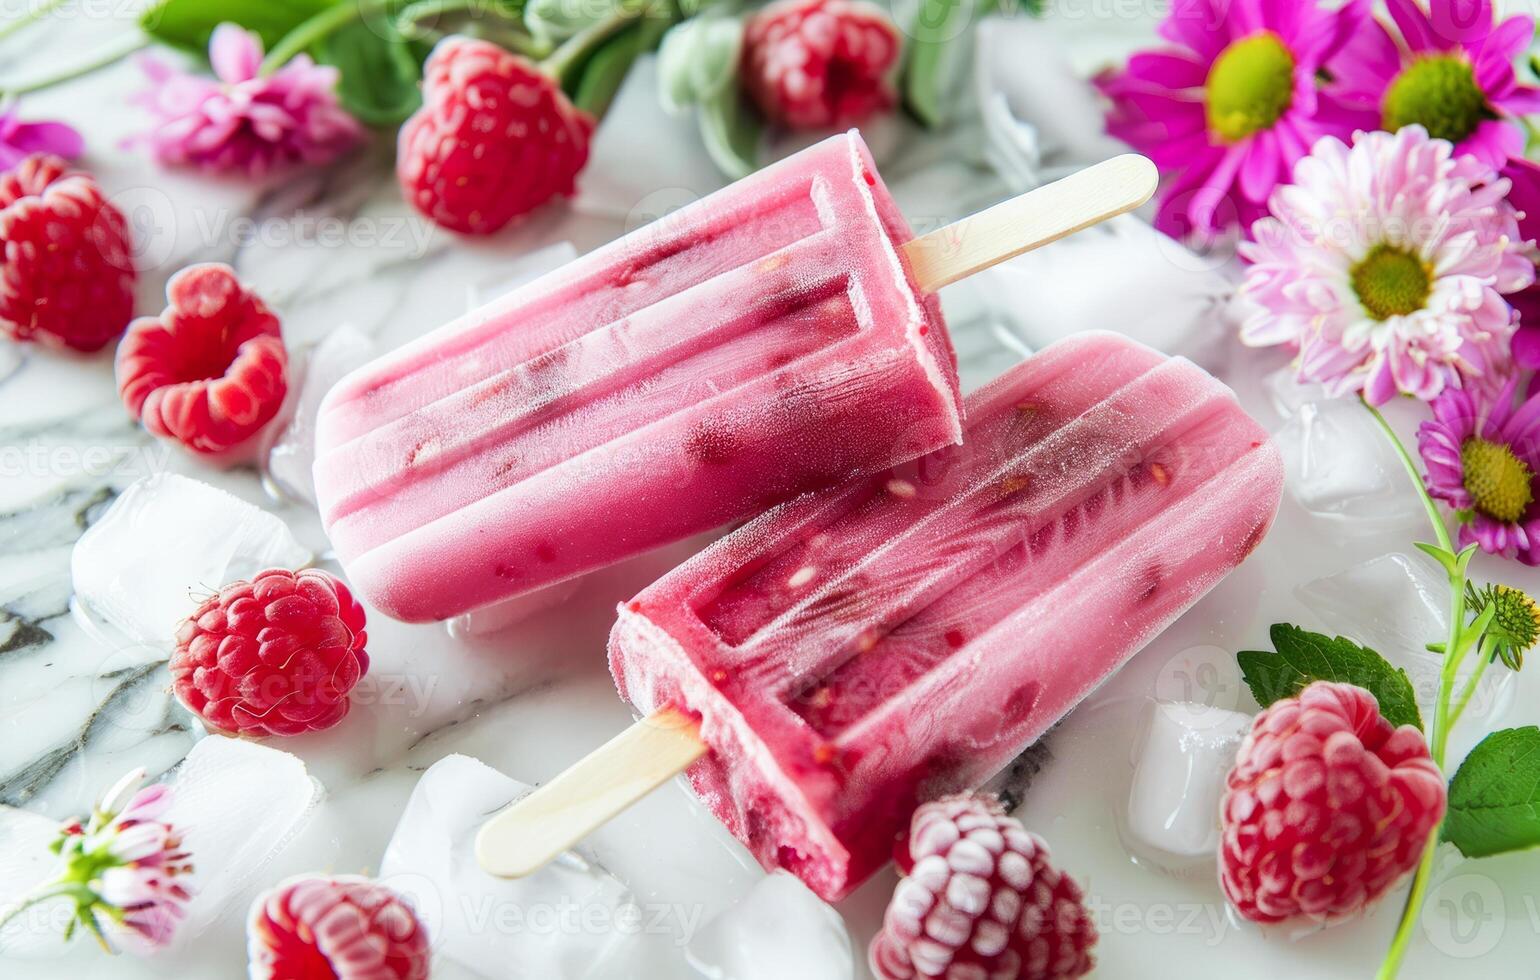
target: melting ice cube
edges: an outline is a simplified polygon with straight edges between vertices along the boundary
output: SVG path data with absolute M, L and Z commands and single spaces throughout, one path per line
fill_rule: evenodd
M 779 870 L 761 879 L 740 902 L 710 921 L 686 949 L 690 964 L 708 980 L 779 980 L 790 976 L 805 980 L 849 980 L 854 974 L 850 936 L 840 915 L 791 874 Z
M 1442 655 L 1426 649 L 1428 643 L 1443 643 L 1447 636 L 1449 587 L 1446 576 L 1433 560 L 1425 555 L 1392 553 L 1366 561 L 1338 573 L 1299 585 L 1294 592 L 1330 629 L 1373 649 L 1409 675 L 1424 721 L 1433 717 L 1442 665 Z M 1500 664 L 1489 665 L 1451 736 L 1451 746 L 1457 759 L 1510 708 L 1515 696 L 1515 674 Z M 1478 663 L 1472 653 L 1461 666 L 1455 692 L 1460 691 Z
M 224 491 L 178 474 L 160 473 L 133 483 L 76 542 L 71 561 L 74 595 L 83 613 L 101 618 L 135 641 L 168 650 L 180 621 L 196 609 L 198 595 L 212 593 L 233 580 L 247 578 L 268 567 L 300 568 L 313 557 L 278 518 Z
M 409 899 L 426 926 L 437 953 L 488 978 L 520 977 L 583 980 L 650 975 L 642 964 L 651 957 L 643 913 L 624 885 L 597 865 L 570 852 L 527 878 L 503 880 L 481 871 L 474 856 L 474 839 L 481 824 L 497 810 L 530 788 L 469 757 L 452 754 L 428 768 L 416 786 L 388 846 L 381 867 L 381 881 Z
M 178 936 L 182 941 L 197 935 L 229 910 L 239 896 L 295 837 L 322 798 L 322 789 L 301 760 L 289 753 L 235 738 L 210 736 L 201 739 L 176 770 L 173 786 L 176 794 L 166 816 L 181 831 L 194 866 L 191 883 L 195 894 Z M 260 789 L 260 805 L 251 805 L 254 788 Z
M 1373 533 L 1414 524 L 1422 519 L 1423 510 L 1395 453 L 1369 413 L 1350 399 L 1302 403 L 1276 438 L 1285 459 L 1288 491 L 1303 508 L 1319 516 L 1338 519 L 1340 528 L 1349 532 Z
M 1038 349 L 1079 330 L 1110 327 L 1169 354 L 1185 356 L 1212 370 L 1225 349 L 1228 328 L 1219 312 L 1234 286 L 1212 266 L 1136 217 L 1117 218 L 1064 240 L 1056 248 L 1034 250 L 979 274 L 980 287 L 992 295 L 999 314 L 1009 320 L 1029 348 Z M 1136 305 L 1142 315 L 1130 319 L 1125 311 Z
M 1129 794 L 1126 827 L 1130 842 L 1140 856 L 1170 870 L 1182 871 L 1208 862 L 1218 846 L 1220 801 L 1226 776 L 1234 764 L 1236 751 L 1251 722 L 1250 716 L 1222 708 L 1190 702 L 1153 702 L 1146 714 L 1143 731 L 1135 747 L 1135 769 Z
M 1406 650 L 1423 650 L 1429 642 L 1441 642 L 1447 635 L 1447 613 L 1450 592 L 1447 578 L 1432 559 L 1420 554 L 1391 553 L 1357 564 L 1344 571 L 1299 585 L 1295 590 L 1296 596 L 1316 613 L 1328 629 L 1352 638 L 1390 658 Z
M 267 455 L 266 473 L 273 487 L 284 497 L 313 504 L 316 498 L 312 472 L 315 455 L 315 423 L 324 395 L 346 374 L 370 360 L 375 350 L 372 341 L 352 325 L 346 324 L 334 330 L 310 349 L 304 360 L 299 392 L 290 420 L 274 441 Z
M 58 861 L 47 848 L 57 833 L 60 822 L 26 810 L 0 806 L 0 915 L 4 915 L 15 901 L 58 872 Z M 42 903 L 22 912 L 0 928 L 0 955 L 8 959 L 29 959 L 51 958 L 70 954 L 61 939 L 62 932 L 74 909 L 65 899 Z

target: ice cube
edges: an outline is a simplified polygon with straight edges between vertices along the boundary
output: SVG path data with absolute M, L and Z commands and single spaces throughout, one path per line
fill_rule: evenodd
M 1299 585 L 1294 594 L 1316 614 L 1327 629 L 1368 646 L 1408 673 L 1424 722 L 1433 717 L 1442 667 L 1442 655 L 1426 649 L 1428 643 L 1446 643 L 1450 595 L 1447 577 L 1431 557 L 1420 554 L 1391 553 L 1353 566 L 1340 572 Z M 1450 738 L 1457 755 L 1467 749 L 1509 709 L 1515 696 L 1514 673 L 1499 663 L 1488 666 Z M 1460 669 L 1454 691 L 1457 695 L 1477 665 L 1475 654 L 1468 654 Z
M 323 797 L 323 791 L 301 760 L 289 753 L 235 738 L 211 735 L 200 740 L 174 773 L 174 798 L 166 817 L 182 834 L 194 866 L 190 882 L 194 893 L 178 935 L 180 943 L 195 937 L 226 913 L 299 832 Z M 252 805 L 252 788 L 260 788 L 260 805 Z
M 59 829 L 59 822 L 26 810 L 0 806 L 0 915 L 4 915 L 17 900 L 57 873 L 58 861 L 47 848 Z M 0 957 L 28 960 L 59 957 L 69 952 L 60 937 L 73 912 L 73 907 L 66 899 L 42 903 L 22 912 L 0 929 Z
M 1210 261 L 1196 256 L 1134 216 L 1123 216 L 1084 231 L 1050 248 L 1033 251 L 985 271 L 977 277 L 1029 348 L 1039 349 L 1070 334 L 1093 329 L 1115 329 L 1168 354 L 1183 356 L 1214 370 L 1228 346 L 1228 327 L 1220 313 L 1233 287 Z M 1138 317 L 1127 316 L 1130 308 L 1140 309 Z
M 1169 870 L 1184 871 L 1208 863 L 1218 846 L 1220 801 L 1226 776 L 1234 764 L 1236 752 L 1252 718 L 1246 714 L 1197 702 L 1153 702 L 1147 710 L 1142 731 L 1135 744 L 1135 766 L 1124 824 L 1129 842 L 1139 857 Z
M 409 898 L 432 938 L 436 952 L 488 978 L 520 977 L 589 980 L 647 975 L 639 964 L 653 955 L 644 939 L 646 923 L 628 888 L 596 864 L 570 852 L 529 877 L 506 881 L 481 871 L 474 856 L 474 839 L 483 821 L 530 788 L 465 755 L 450 755 L 431 766 L 418 782 L 389 843 L 381 867 L 381 882 Z
M 1340 530 L 1351 533 L 1378 533 L 1419 523 L 1424 513 L 1418 497 L 1408 484 L 1409 477 L 1377 423 L 1363 407 L 1349 398 L 1301 404 L 1276 438 L 1284 458 L 1289 492 L 1300 505 L 1317 516 L 1335 520 Z
M 687 947 L 687 959 L 700 975 L 711 980 L 779 980 L 788 976 L 805 980 L 849 980 L 854 974 L 851 942 L 842 917 L 792 874 L 779 870 L 762 878 L 739 903 L 709 921 Z
M 181 475 L 161 473 L 132 483 L 76 543 L 70 560 L 75 600 L 88 630 L 92 628 L 91 617 L 98 617 L 136 642 L 169 650 L 180 621 L 196 609 L 199 595 L 212 594 L 224 585 L 271 567 L 299 568 L 313 558 L 277 517 L 224 491 Z
M 1448 578 L 1431 558 L 1421 554 L 1390 553 L 1361 563 L 1334 574 L 1301 584 L 1295 588 L 1296 597 L 1306 604 L 1329 630 L 1351 638 L 1389 658 L 1408 650 L 1424 650 L 1429 642 L 1443 642 L 1447 636 L 1447 610 L 1450 600 Z
M 266 475 L 277 496 L 315 505 L 315 492 L 312 471 L 315 455 L 315 424 L 322 399 L 332 386 L 350 371 L 372 359 L 375 351 L 372 341 L 351 324 L 345 324 L 330 333 L 305 354 L 298 388 L 299 392 L 289 421 L 273 442 L 267 454 Z
M 1325 387 L 1317 383 L 1299 381 L 1297 370 L 1291 366 L 1286 366 L 1269 373 L 1262 381 L 1274 409 L 1283 420 L 1291 419 L 1304 405 L 1329 401 Z

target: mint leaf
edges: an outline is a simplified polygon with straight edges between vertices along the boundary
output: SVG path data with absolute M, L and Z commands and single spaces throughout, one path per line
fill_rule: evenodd
M 1472 750 L 1450 783 L 1443 835 L 1467 857 L 1481 857 L 1540 846 L 1540 728 L 1529 726 L 1493 732 Z
M 283 37 L 310 17 L 342 0 L 162 0 L 145 10 L 139 21 L 143 30 L 159 41 L 206 56 L 210 37 L 218 24 L 232 22 L 261 36 L 265 50 L 270 50 Z
M 1381 713 L 1392 725 L 1412 724 L 1421 730 L 1422 724 L 1412 685 L 1405 671 L 1394 667 L 1379 654 L 1344 637 L 1333 638 L 1303 630 L 1290 624 L 1275 624 L 1269 632 L 1276 652 L 1242 651 L 1237 656 L 1244 678 L 1259 704 L 1265 707 L 1282 698 L 1295 696 L 1313 681 L 1321 680 L 1352 684 L 1370 691 L 1378 701 Z

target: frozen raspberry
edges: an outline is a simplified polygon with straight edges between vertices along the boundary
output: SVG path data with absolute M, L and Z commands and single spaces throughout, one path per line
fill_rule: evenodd
M 292 735 L 333 726 L 345 717 L 349 709 L 348 694 L 368 668 L 364 611 L 344 583 L 325 571 L 269 569 L 249 581 L 233 582 L 200 606 L 179 628 L 170 667 L 177 699 L 217 730 L 248 735 Z
M 423 980 L 429 976 L 430 946 L 428 935 L 411 907 L 391 889 L 362 877 L 305 875 L 286 880 L 257 898 L 248 917 L 249 977 L 253 980 Z
M 900 50 L 899 33 L 890 18 L 878 7 L 856 0 L 778 0 L 752 17 L 745 28 L 743 78 L 749 93 L 768 118 L 796 129 L 817 129 L 854 123 L 893 105 L 896 98 L 888 76 Z
M 575 178 L 587 161 L 594 119 L 571 104 L 558 85 L 534 63 L 485 41 L 452 36 L 436 46 L 426 65 L 422 107 L 404 124 L 399 137 L 397 176 L 406 199 L 438 225 L 467 234 L 491 234 L 555 196 L 573 194 Z
M 996 798 L 960 793 L 923 805 L 914 814 L 907 841 L 896 857 L 908 874 L 898 885 L 869 951 L 869 965 L 880 980 L 920 977 L 945 977 L 954 980 L 1055 980 L 1082 976 L 1091 969 L 1097 934 L 1077 884 L 1052 866 L 1046 844 L 1006 813 Z
M 67 173 L 63 159 L 36 153 L 0 176 L 0 331 L 13 339 L 88 352 L 98 350 L 123 333 L 133 314 L 136 274 L 131 241 L 124 215 L 106 199 L 92 176 Z
M 1323 681 L 1311 684 L 1296 697 L 1277 701 L 1255 719 L 1239 750 L 1222 803 L 1221 883 L 1228 898 L 1245 919 L 1273 923 L 1298 917 L 1324 923 L 1352 916 L 1374 901 L 1417 864 L 1424 846 L 1445 812 L 1446 787 L 1420 732 L 1409 724 L 1394 729 L 1380 714 L 1375 697 L 1360 687 Z
M 287 356 L 278 321 L 261 299 L 241 284 L 230 267 L 220 264 L 195 265 L 177 273 L 167 286 L 169 308 L 159 316 L 136 319 L 118 350 L 116 367 L 119 392 L 129 413 L 155 435 L 170 438 L 202 456 L 228 462 L 247 456 L 256 447 L 253 438 L 279 411 L 287 390 Z

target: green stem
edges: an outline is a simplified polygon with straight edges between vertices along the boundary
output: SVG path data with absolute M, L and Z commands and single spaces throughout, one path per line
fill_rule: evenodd
M 541 63 L 542 69 L 566 89 L 573 80 L 569 76 L 594 49 L 647 12 L 642 5 L 623 3 L 621 7 L 603 19 L 585 28 L 565 41 Z
M 67 0 L 44 0 L 33 8 L 22 13 L 14 19 L 0 25 L 0 40 L 7 38 L 23 29 L 27 26 L 37 21 L 62 5 Z
M 1452 593 L 1448 636 L 1435 707 L 1435 716 L 1429 730 L 1430 754 L 1441 772 L 1450 727 L 1449 700 L 1465 629 L 1465 582 L 1464 565 L 1457 559 L 1445 567 Z M 1409 944 L 1430 884 L 1433 864 L 1440 835 L 1441 825 L 1431 832 L 1413 879 L 1412 887 L 1390 947 L 1377 975 L 1378 980 L 1393 980 L 1397 975 Z M 1423 504 L 1440 546 L 1449 557 L 1456 555 L 1448 530 L 1411 456 L 1381 413 L 1365 400 L 1364 405 L 1381 427 L 1407 472 Z
M 397 30 L 407 39 L 424 40 L 438 33 L 423 26 L 423 22 L 446 14 L 473 11 L 479 16 L 487 13 L 493 18 L 522 28 L 523 21 L 510 11 L 486 0 L 418 0 L 404 7 L 396 17 Z
M 1365 401 L 1361 402 L 1378 423 L 1393 447 L 1417 490 L 1440 546 L 1445 550 L 1453 554 L 1455 550 L 1447 529 L 1436 505 L 1427 492 L 1420 473 L 1410 454 L 1406 449 L 1379 410 Z
M 1451 730 L 1458 722 L 1462 713 L 1469 702 L 1487 667 L 1494 658 L 1493 653 L 1493 645 L 1489 638 L 1484 638 L 1478 654 L 1480 658 L 1472 675 L 1467 681 L 1457 699 L 1449 720 L 1449 726 Z
M 84 62 L 43 77 L 13 84 L 0 84 L 0 99 L 9 98 L 41 90 L 82 77 L 114 64 L 131 54 L 149 45 L 151 40 L 146 36 L 133 31 L 116 44 L 108 45 Z
M 79 904 L 84 886 L 80 882 L 66 879 L 56 879 L 44 883 L 14 906 L 0 916 L 0 929 L 4 928 L 7 924 L 27 909 L 42 902 L 59 897 L 73 897 Z M 94 899 L 94 894 L 89 897 Z
M 302 22 L 281 38 L 263 60 L 260 70 L 261 75 L 271 75 L 294 57 L 344 26 L 371 15 L 387 11 L 396 0 L 346 0 L 341 3 L 326 8 Z

